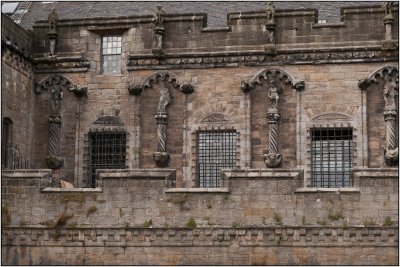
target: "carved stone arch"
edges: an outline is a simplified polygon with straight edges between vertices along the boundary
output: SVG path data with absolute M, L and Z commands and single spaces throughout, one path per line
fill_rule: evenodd
M 398 124 L 398 103 L 399 75 L 397 66 L 390 65 L 388 66 L 384 66 L 379 68 L 373 72 L 365 79 L 361 79 L 358 84 L 359 88 L 366 94 L 366 90 L 370 87 L 372 83 L 379 83 L 379 80 L 383 81 L 383 87 L 379 86 L 382 92 L 379 92 L 384 101 L 383 118 L 386 133 L 384 149 L 383 153 L 385 164 L 389 166 L 397 165 L 399 156 L 397 122 Z
M 361 79 L 358 84 L 358 85 L 361 90 L 365 90 L 373 83 L 378 83 L 378 79 L 380 78 L 384 79 L 386 75 L 390 75 L 396 79 L 397 86 L 398 85 L 398 81 L 399 73 L 398 68 L 399 67 L 390 65 L 388 66 L 383 66 L 379 68 L 374 71 L 365 79 Z
M 40 81 L 36 87 L 36 93 L 42 93 L 43 90 L 47 90 L 47 91 L 51 90 L 52 87 L 56 85 L 60 86 L 63 90 L 68 90 L 73 87 L 73 83 L 71 79 L 63 75 L 59 74 L 55 74 L 48 76 Z
M 290 84 L 294 89 L 299 90 L 303 90 L 305 85 L 303 81 L 298 81 L 289 73 L 284 70 L 278 68 L 275 68 L 271 69 L 266 69 L 262 70 L 257 73 L 248 81 L 242 81 L 241 84 L 241 88 L 244 92 L 248 92 L 254 89 L 257 85 L 261 85 L 263 83 L 262 80 L 268 80 L 270 75 L 271 76 L 272 76 L 286 84 Z
M 203 117 L 200 121 L 203 124 L 234 124 L 234 121 L 230 118 L 224 114 L 222 113 L 216 112 L 212 112 L 214 113 L 210 113 Z
M 369 75 L 368 80 L 371 82 L 375 82 L 375 83 L 379 82 L 376 80 L 379 78 L 383 78 L 388 74 L 394 77 L 398 78 L 399 75 L 397 66 L 384 66 L 382 67 L 381 67 L 376 70 Z
M 345 120 L 350 120 L 351 118 L 350 116 L 344 113 L 338 112 L 324 112 L 326 113 L 319 114 L 315 116 L 310 120 L 315 121 L 329 121 L 338 120 L 342 120 L 347 121 Z
M 129 92 L 134 95 L 142 95 L 145 89 L 152 88 L 153 84 L 155 84 L 159 82 L 164 82 L 168 84 L 173 88 L 178 89 L 184 94 L 188 94 L 192 93 L 194 88 L 192 84 L 188 83 L 182 83 L 176 76 L 173 72 L 165 71 L 159 71 L 154 73 L 146 78 L 144 80 L 141 84 L 137 84 L 131 83 L 128 88 Z

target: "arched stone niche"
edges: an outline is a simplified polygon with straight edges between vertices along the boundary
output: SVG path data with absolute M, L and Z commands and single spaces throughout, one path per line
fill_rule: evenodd
M 241 88 L 245 93 L 250 94 L 250 102 L 251 134 L 252 168 L 273 168 L 278 167 L 291 168 L 296 167 L 296 116 L 298 101 L 296 92 L 302 91 L 305 85 L 303 81 L 298 81 L 289 73 L 284 70 L 277 68 L 271 68 L 262 70 L 255 74 L 250 80 L 241 82 Z
M 142 168 L 167 167 L 176 169 L 177 187 L 181 187 L 183 161 L 184 125 L 186 114 L 186 104 L 188 96 L 193 92 L 193 84 L 180 82 L 174 73 L 165 71 L 162 71 L 154 73 L 146 78 L 139 84 L 131 83 L 128 88 L 130 94 L 135 95 L 135 100 L 136 112 L 134 126 L 136 135 L 135 140 L 139 140 L 135 144 L 139 157 L 136 163 L 137 167 Z
M 74 84 L 70 78 L 64 75 L 58 74 L 54 74 L 43 78 L 36 86 L 35 90 L 36 94 L 35 119 L 35 157 L 39 166 L 54 169 L 63 169 L 59 174 L 59 178 L 67 181 L 73 183 L 74 177 L 75 155 L 75 141 L 77 126 L 77 119 L 76 115 L 77 105 L 81 105 L 82 97 L 87 95 L 87 87 Z M 48 140 L 48 146 L 43 146 L 43 140 Z
M 361 90 L 364 97 L 363 104 L 365 112 L 364 116 L 364 120 L 367 126 L 365 134 L 367 140 L 368 162 L 369 167 L 398 166 L 398 127 L 399 123 L 398 116 L 398 84 L 399 75 L 397 66 L 383 66 L 372 72 L 366 79 L 360 80 L 358 85 Z

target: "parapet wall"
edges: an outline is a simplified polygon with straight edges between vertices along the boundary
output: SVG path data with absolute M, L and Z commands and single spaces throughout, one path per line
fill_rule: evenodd
M 283 264 L 366 264 L 364 255 L 370 255 L 370 264 L 397 264 L 397 227 L 398 178 L 395 169 L 366 169 L 354 171 L 355 183 L 360 186 L 349 189 L 319 189 L 298 187 L 300 172 L 296 170 L 269 170 L 225 171 L 224 176 L 224 187 L 215 189 L 185 188 L 170 188 L 176 171 L 172 169 L 134 170 L 121 170 L 99 171 L 100 183 L 98 188 L 77 188 L 71 189 L 49 188 L 48 171 L 44 170 L 15 173 L 3 170 L 2 195 L 3 239 L 2 264 L 94 264 L 102 261 L 117 264 L 199 264 L 203 263 L 216 264 Z M 94 251 L 95 247 L 104 253 L 101 257 Z M 350 252 L 358 257 L 350 258 L 346 256 Z M 66 258 L 63 253 L 76 255 Z M 194 248 L 197 253 L 186 253 Z
M 376 7 L 342 8 L 342 22 L 333 24 L 317 24 L 317 10 L 277 10 L 275 19 L 276 23 L 276 39 L 277 51 L 288 52 L 293 49 L 299 49 L 331 47 L 349 47 L 371 45 L 369 46 L 380 45 L 385 38 L 385 27 L 382 21 L 385 14 L 382 7 Z M 165 21 L 164 48 L 167 53 L 213 52 L 259 50 L 267 43 L 267 31 L 265 27 L 267 20 L 265 12 L 261 11 L 254 12 L 228 13 L 227 27 L 207 28 L 207 14 L 166 14 Z M 66 53 L 76 51 L 80 48 L 85 49 L 84 44 L 78 40 L 80 30 L 85 29 L 94 33 L 105 34 L 112 30 L 121 33 L 128 31 L 129 36 L 129 42 L 124 50 L 128 50 L 135 54 L 151 54 L 153 38 L 152 21 L 152 15 L 147 16 L 127 16 L 116 18 L 97 18 L 60 20 L 59 24 L 60 30 L 60 53 Z M 47 52 L 41 40 L 46 40 L 47 22 L 42 20 L 36 22 L 34 26 L 35 38 L 35 52 Z M 398 8 L 394 6 L 393 10 L 395 19 L 393 33 L 393 39 L 398 39 Z M 70 43 L 69 39 L 75 39 L 74 43 Z

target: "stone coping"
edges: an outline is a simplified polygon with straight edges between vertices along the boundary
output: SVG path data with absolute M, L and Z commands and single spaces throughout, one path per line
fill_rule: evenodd
M 299 188 L 295 190 L 295 193 L 360 193 L 360 188 L 356 187 L 352 187 L 334 188 L 328 188 L 308 187 L 302 187 L 304 188 Z
M 41 190 L 41 193 L 99 193 L 103 192 L 103 189 L 101 188 L 60 188 L 46 187 Z
M 51 169 L 19 169 L 17 170 L 2 170 L 1 174 L 2 178 L 9 178 L 24 179 L 39 178 L 43 178 L 50 177 L 51 173 Z
M 394 179 L 398 179 L 399 177 L 399 168 L 372 168 L 356 167 L 351 170 L 351 175 L 356 178 L 363 178 L 361 179 L 370 178 L 383 178 L 383 179 L 387 178 Z
M 170 179 L 175 178 L 176 169 L 109 169 L 111 170 L 105 169 L 99 169 L 95 172 L 100 178 L 107 179 L 131 178 L 134 179 L 163 179 L 167 178 Z
M 229 188 L 170 188 L 163 191 L 166 193 L 229 193 Z
M 299 178 L 303 170 L 297 169 L 280 169 L 239 169 L 231 170 L 233 169 L 222 170 L 222 174 L 223 178 L 230 179 L 240 178 L 257 179 L 255 178 L 264 179 L 275 179 L 279 178 L 294 179 Z

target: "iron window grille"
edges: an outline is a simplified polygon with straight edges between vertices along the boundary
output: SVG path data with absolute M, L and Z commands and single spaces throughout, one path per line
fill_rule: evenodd
M 122 41 L 121 43 L 122 37 L 120 36 L 103 36 L 102 39 L 102 72 L 105 73 L 120 73 L 121 69 L 121 61 L 122 45 Z
M 208 187 L 220 187 L 222 186 L 220 178 L 220 170 L 224 168 L 234 168 L 236 163 L 237 151 L 237 133 L 234 131 L 202 131 L 198 133 L 197 145 L 198 151 L 197 169 L 198 183 L 199 187 L 207 188 Z
M 347 187 L 352 185 L 352 182 L 350 178 L 350 170 L 352 166 L 352 159 L 353 151 L 352 146 L 353 132 L 352 128 L 313 128 L 311 131 L 311 185 L 314 187 L 322 187 L 326 188 L 339 187 Z
M 96 172 L 97 169 L 122 169 L 126 168 L 126 133 L 118 133 L 97 132 L 89 134 L 90 144 L 91 177 L 90 186 L 95 188 Z

